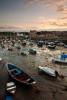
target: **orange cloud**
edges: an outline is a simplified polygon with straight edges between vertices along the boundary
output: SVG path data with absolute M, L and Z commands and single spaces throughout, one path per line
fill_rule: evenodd
M 67 23 L 65 19 L 58 19 L 60 20 L 56 19 L 47 19 L 47 21 L 45 17 L 39 17 L 37 21 L 35 21 L 32 23 L 33 22 L 19 24 L 13 25 L 9 26 L 11 25 L 4 25 L 0 27 L 0 29 L 17 29 L 21 30 L 19 29 L 24 30 L 28 30 L 33 29 L 38 30 L 51 29 L 56 29 L 67 28 Z

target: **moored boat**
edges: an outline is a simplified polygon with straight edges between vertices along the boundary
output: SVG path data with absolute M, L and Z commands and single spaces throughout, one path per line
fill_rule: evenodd
M 13 51 L 13 47 L 9 46 L 8 45 L 8 50 L 11 51 Z
M 22 56 L 27 56 L 29 54 L 27 52 L 23 51 L 21 53 Z
M 36 83 L 36 81 L 30 76 L 21 69 L 16 66 L 17 65 L 12 64 L 8 64 L 7 66 L 7 70 L 9 74 L 12 78 L 13 79 L 19 83 L 21 83 L 27 85 L 32 85 Z
M 25 39 L 22 43 L 22 46 L 26 46 L 26 42 Z
M 6 85 L 6 93 L 5 100 L 14 100 L 14 95 L 16 91 L 16 86 L 14 82 L 8 82 Z
M 50 49 L 55 49 L 56 45 L 48 45 L 46 46 Z
M 35 55 L 37 54 L 35 53 L 37 53 L 35 49 L 29 49 L 29 53 Z
M 63 64 L 61 63 L 66 64 L 67 64 L 67 60 L 62 60 L 57 58 L 53 58 L 52 61 L 53 62 Z
M 64 48 L 67 48 L 67 44 L 64 44 Z
M 17 49 L 21 49 L 21 46 L 19 44 L 15 44 L 15 46 Z
M 38 41 L 37 44 L 38 47 L 42 47 L 44 43 L 43 41 Z
M 49 67 L 45 66 L 46 67 L 39 66 L 38 69 L 39 72 L 43 72 L 48 75 L 52 77 L 53 77 L 57 78 L 58 74 L 59 73 L 55 70 Z
M 32 46 L 33 46 L 33 42 L 30 42 L 29 45 Z
M 56 58 L 52 58 L 52 62 L 54 62 L 62 64 L 63 62 L 63 64 L 67 64 L 67 54 L 61 54 L 60 56 Z

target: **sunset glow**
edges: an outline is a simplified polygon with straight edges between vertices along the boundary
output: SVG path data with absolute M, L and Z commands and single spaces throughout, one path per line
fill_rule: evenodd
M 32 29 L 33 31 L 33 29 L 38 30 L 67 30 L 67 0 L 1 0 L 0 3 L 0 30 L 5 30 L 3 29 L 10 30 L 8 29 L 15 30 L 28 30 Z

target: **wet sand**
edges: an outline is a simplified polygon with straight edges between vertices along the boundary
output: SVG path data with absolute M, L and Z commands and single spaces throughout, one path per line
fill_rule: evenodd
M 51 61 L 51 57 L 54 56 L 58 56 L 56 55 L 60 54 L 61 50 L 63 50 L 60 46 L 59 50 L 57 47 L 56 50 L 52 51 L 48 49 L 44 46 L 43 48 L 39 48 L 34 45 L 35 46 L 33 47 L 37 49 L 37 53 L 36 55 L 32 55 L 24 56 L 20 55 L 20 51 L 15 49 L 16 50 L 12 51 L 5 50 L 1 48 L 0 49 L 0 57 L 4 58 L 3 59 L 2 63 L 1 61 L 0 64 L 0 93 L 2 100 L 5 100 L 5 88 L 6 82 L 10 81 L 9 80 L 9 76 L 7 72 L 5 64 L 11 62 L 9 63 L 13 63 L 15 64 L 21 68 L 22 68 L 30 75 L 35 79 L 37 83 L 30 88 L 25 87 L 17 84 L 17 88 L 16 93 L 14 97 L 14 100 L 67 100 L 67 78 L 61 79 L 59 78 L 56 80 L 47 76 L 42 74 L 43 75 L 39 75 L 38 73 L 38 69 L 36 68 L 40 65 L 43 66 L 47 65 L 53 68 L 58 70 L 59 72 L 65 74 L 66 76 L 67 69 L 66 67 L 67 65 L 61 65 L 53 64 Z M 66 52 L 66 49 L 65 50 Z

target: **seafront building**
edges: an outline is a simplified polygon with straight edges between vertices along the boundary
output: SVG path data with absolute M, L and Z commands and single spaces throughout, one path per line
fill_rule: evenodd
M 30 33 L 30 38 L 34 40 L 64 40 L 62 41 L 67 40 L 67 31 L 38 31 L 32 30 L 34 31 L 30 31 L 29 35 Z
M 32 30 L 29 32 L 0 32 L 0 39 L 10 38 L 8 39 L 12 38 L 13 39 L 18 39 L 16 38 L 21 39 L 29 39 L 27 38 L 34 40 L 61 40 L 66 41 L 67 39 L 67 31 L 40 31 Z

